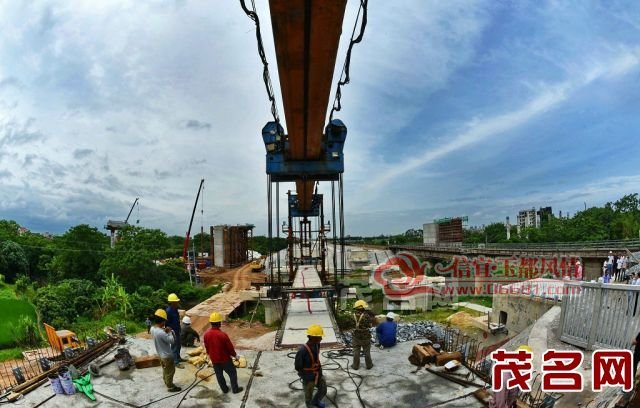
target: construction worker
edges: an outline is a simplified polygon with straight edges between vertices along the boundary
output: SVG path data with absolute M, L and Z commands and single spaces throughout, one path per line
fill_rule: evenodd
M 150 330 L 156 350 L 161 360 L 161 364 L 163 371 L 163 379 L 169 392 L 177 392 L 182 390 L 173 383 L 173 377 L 175 373 L 175 365 L 173 355 L 172 346 L 177 340 L 173 331 L 170 327 L 166 326 L 167 316 L 166 310 L 158 309 L 154 314 L 154 325 Z
M 203 337 L 203 341 L 204 347 L 210 359 L 214 369 L 218 383 L 223 393 L 228 393 L 229 391 L 223 372 L 226 372 L 229 377 L 231 384 L 231 389 L 234 394 L 242 392 L 244 387 L 238 387 L 237 376 L 237 372 L 232 360 L 237 358 L 236 352 L 227 334 L 220 330 L 222 320 L 222 316 L 216 312 L 212 312 L 209 319 L 211 328 L 206 331 Z
M 394 320 L 396 316 L 393 312 L 388 312 L 385 320 L 377 326 L 376 331 L 377 338 L 380 349 L 391 347 L 395 345 L 397 341 L 397 324 Z
M 166 309 L 167 319 L 167 326 L 171 327 L 176 335 L 176 337 L 179 341 L 181 332 L 179 311 L 178 307 L 180 299 L 178 297 L 175 293 L 170 293 L 167 300 L 169 305 Z M 180 353 L 181 349 L 180 341 L 173 342 L 173 347 L 174 361 L 177 368 L 184 368 L 180 363 L 184 361 L 181 357 Z
M 302 380 L 305 397 L 305 401 L 306 407 L 326 407 L 322 400 L 327 392 L 327 386 L 324 378 L 322 374 L 322 370 L 319 358 L 320 346 L 324 333 L 320 325 L 315 324 L 308 327 L 306 332 L 308 339 L 307 343 L 303 345 L 299 348 L 295 357 L 295 369 Z M 315 395 L 313 395 L 314 388 L 318 387 Z
M 196 340 L 200 343 L 200 337 L 198 333 L 191 327 L 191 320 L 187 315 L 182 319 L 182 323 L 180 335 L 180 341 L 182 346 L 189 347 L 193 347 Z
M 495 392 L 489 401 L 489 408 L 515 408 L 519 391 L 518 387 L 509 389 L 506 385 L 507 381 L 512 378 L 512 374 L 507 371 L 503 371 L 502 378 L 503 388 L 499 391 Z M 533 349 L 527 345 L 520 345 L 517 349 L 517 351 L 523 350 L 533 354 Z
M 352 337 L 353 357 L 353 363 L 350 367 L 355 370 L 359 370 L 360 360 L 360 349 L 364 352 L 366 368 L 370 370 L 373 366 L 370 353 L 371 341 L 371 334 L 369 329 L 374 325 L 375 317 L 373 314 L 368 308 L 368 304 L 363 300 L 359 300 L 355 302 L 353 316 L 355 324 Z

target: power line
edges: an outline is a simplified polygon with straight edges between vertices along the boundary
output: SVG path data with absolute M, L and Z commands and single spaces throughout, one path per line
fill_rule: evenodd
M 343 67 L 339 82 L 338 83 L 334 101 L 329 118 L 329 123 L 333 118 L 333 113 L 342 109 L 341 101 L 341 92 L 342 86 L 348 84 L 350 81 L 350 65 L 352 49 L 354 45 L 362 41 L 367 23 L 368 5 L 368 0 L 361 0 L 357 15 L 355 20 L 350 42 Z M 354 38 L 361 14 L 362 16 L 359 33 L 357 37 Z

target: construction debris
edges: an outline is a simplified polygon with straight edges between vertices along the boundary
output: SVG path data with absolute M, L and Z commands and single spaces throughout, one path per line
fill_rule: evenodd
M 144 356 L 141 356 L 134 359 L 134 363 L 136 367 L 136 368 L 140 369 L 160 366 L 160 357 L 157 355 L 148 355 Z
M 197 367 L 203 366 L 203 365 L 207 364 L 207 356 L 208 355 L 204 354 L 202 355 L 188 358 L 188 362 L 191 364 Z
M 461 353 L 456 351 L 457 352 L 443 352 L 437 355 L 435 361 L 437 366 L 443 366 L 449 362 L 452 361 L 456 360 L 458 361 L 462 360 L 462 355 Z
M 488 406 L 491 398 L 491 395 L 488 390 L 484 388 L 479 388 L 481 389 L 476 390 L 473 394 L 476 399 L 481 402 L 486 406 Z
M 204 351 L 203 347 L 199 346 L 194 349 L 187 352 L 187 355 L 191 357 L 193 357 L 201 355 Z
M 414 346 L 412 350 L 412 355 L 414 358 L 414 360 L 409 360 L 413 362 L 415 361 L 414 365 L 422 366 L 426 364 L 434 363 L 436 357 L 438 353 L 434 349 L 430 343 L 423 343 Z

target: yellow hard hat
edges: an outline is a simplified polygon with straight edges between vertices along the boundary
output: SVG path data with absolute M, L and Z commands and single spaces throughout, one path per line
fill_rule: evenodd
M 172 293 L 168 295 L 168 302 L 179 302 L 180 300 L 176 294 L 174 293 Z
M 307 336 L 318 337 L 323 337 L 324 335 L 323 329 L 320 325 L 316 324 L 314 324 L 309 326 L 306 332 Z
M 167 320 L 167 314 L 165 310 L 161 309 L 157 309 L 154 314 L 156 316 L 161 318 L 165 320 Z
M 520 345 L 517 350 L 518 351 L 522 350 L 526 351 L 530 353 L 533 353 L 533 349 L 530 346 L 526 345 Z
M 216 312 L 214 312 L 210 314 L 209 321 L 211 323 L 219 323 L 223 321 L 223 319 L 220 313 Z
M 363 300 L 359 300 L 355 302 L 354 307 L 355 308 L 368 308 L 368 305 L 366 301 Z

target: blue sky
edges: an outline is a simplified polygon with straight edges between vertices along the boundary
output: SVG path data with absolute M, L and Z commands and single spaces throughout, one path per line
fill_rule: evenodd
M 528 1 L 370 1 L 369 24 L 363 42 L 353 49 L 351 84 L 343 88 L 343 111 L 336 115 L 347 124 L 345 196 L 347 234 L 399 233 L 435 218 L 468 214 L 471 226 L 514 218 L 520 209 L 551 205 L 555 211 L 572 212 L 640 191 L 640 167 L 635 159 L 640 155 L 640 4 L 636 2 Z M 58 233 L 83 222 L 101 228 L 108 219 L 124 219 L 135 197 L 140 197 L 140 208 L 131 216 L 143 225 L 179 235 L 185 232 L 200 178 L 206 178 L 202 211 L 193 224 L 255 223 L 259 234 L 266 231 L 266 181 L 260 129 L 270 118 L 255 42 L 254 26 L 235 2 L 182 1 L 80 1 L 2 2 L 0 10 L 0 218 L 13 219 L 32 230 Z M 275 88 L 279 89 L 267 2 L 256 1 Z M 358 3 L 348 3 L 344 35 L 349 35 Z M 338 60 L 341 68 L 348 40 L 343 35 Z

